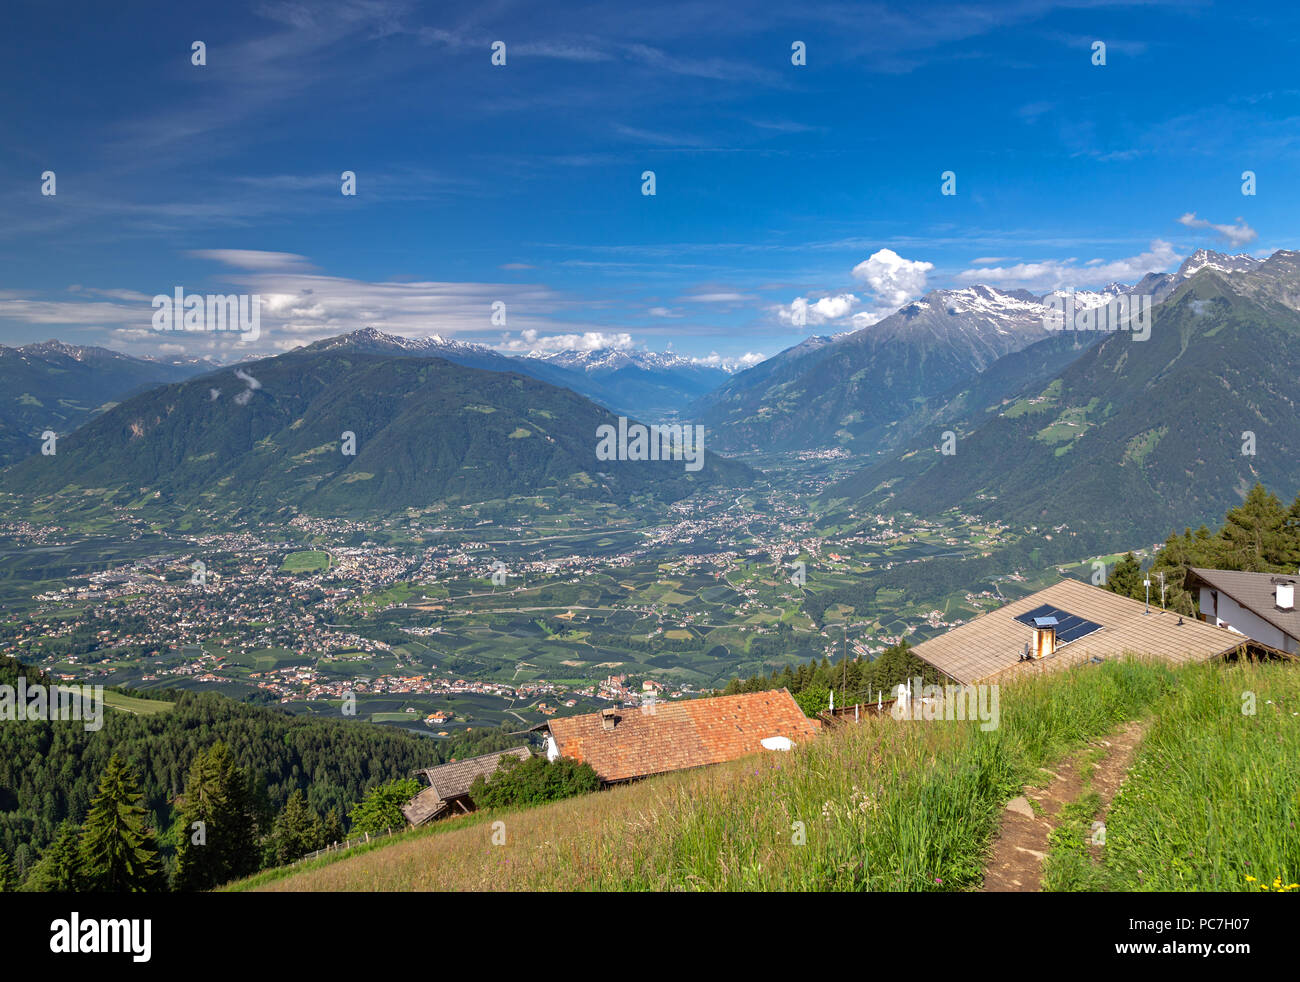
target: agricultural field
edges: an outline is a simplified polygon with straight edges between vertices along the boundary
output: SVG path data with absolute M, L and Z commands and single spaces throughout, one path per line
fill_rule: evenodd
M 299 551 L 288 554 L 282 563 L 281 570 L 288 573 L 311 572 L 328 569 L 330 562 L 329 552 L 317 551 Z

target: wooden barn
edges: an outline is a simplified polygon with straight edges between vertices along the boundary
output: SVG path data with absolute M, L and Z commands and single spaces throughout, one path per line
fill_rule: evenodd
M 418 826 L 432 820 L 473 811 L 475 807 L 469 796 L 470 787 L 477 776 L 489 777 L 496 772 L 504 758 L 511 757 L 526 759 L 531 756 L 531 750 L 525 746 L 478 756 L 418 771 L 416 776 L 429 785 L 401 809 L 412 826 Z

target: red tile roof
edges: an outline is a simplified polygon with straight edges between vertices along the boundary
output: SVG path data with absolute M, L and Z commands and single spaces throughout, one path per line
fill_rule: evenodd
M 561 755 L 590 764 L 605 782 L 614 782 L 727 761 L 765 750 L 759 741 L 774 736 L 785 736 L 797 744 L 813 739 L 821 724 L 805 716 L 787 690 L 782 690 L 664 703 L 554 719 L 546 723 Z M 614 727 L 606 730 L 602 716 L 613 713 Z

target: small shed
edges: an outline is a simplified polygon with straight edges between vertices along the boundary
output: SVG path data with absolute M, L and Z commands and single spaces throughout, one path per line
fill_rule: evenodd
M 416 776 L 429 785 L 401 809 L 412 826 L 418 826 L 432 820 L 454 814 L 464 814 L 475 810 L 468 792 L 474 780 L 479 776 L 489 777 L 497 771 L 503 759 L 513 757 L 523 760 L 531 757 L 531 751 L 526 745 L 416 771 Z

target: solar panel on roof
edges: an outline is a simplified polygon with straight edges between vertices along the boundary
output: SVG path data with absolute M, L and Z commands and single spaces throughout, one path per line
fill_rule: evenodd
M 1014 618 L 1028 626 L 1051 626 L 1050 622 L 1039 625 L 1039 621 L 1048 622 L 1056 620 L 1056 635 L 1058 646 L 1070 643 L 1101 629 L 1102 625 L 1072 614 L 1048 604 L 1044 604 Z

